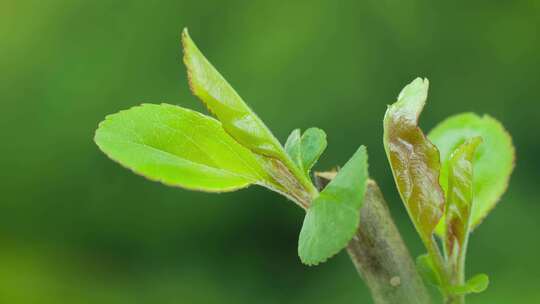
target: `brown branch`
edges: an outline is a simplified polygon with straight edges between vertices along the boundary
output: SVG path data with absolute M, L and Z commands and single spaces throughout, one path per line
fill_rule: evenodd
M 368 186 L 364 203 L 360 213 L 360 223 L 357 234 L 349 243 L 347 250 L 356 268 L 368 287 L 376 304 L 426 304 L 431 302 L 428 292 L 417 272 L 413 261 L 392 219 L 385 201 L 379 188 L 375 182 L 370 179 Z

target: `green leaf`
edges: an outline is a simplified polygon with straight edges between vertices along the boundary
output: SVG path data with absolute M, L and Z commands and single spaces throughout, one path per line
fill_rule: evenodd
M 285 150 L 290 157 L 304 174 L 308 178 L 311 169 L 325 150 L 327 145 L 326 136 L 325 132 L 323 130 L 316 128 L 309 128 L 300 136 L 300 130 L 298 129 L 293 130 L 289 136 L 285 145 Z
M 280 192 L 294 201 L 305 209 L 309 202 L 317 192 L 311 182 L 299 169 L 289 157 L 279 142 L 261 120 L 248 106 L 224 78 L 203 55 L 189 36 L 187 29 L 183 29 L 182 40 L 184 52 L 184 62 L 187 68 L 189 85 L 191 90 L 221 122 L 224 130 L 240 144 L 257 154 L 263 156 L 265 170 L 279 184 Z
M 242 145 L 259 154 L 270 156 L 281 159 L 285 156 L 283 149 L 278 141 L 257 115 L 251 110 L 238 94 L 204 56 L 190 37 L 186 28 L 181 35 L 184 52 L 184 62 L 187 68 L 189 85 L 194 95 L 198 97 L 215 116 L 221 121 L 226 132 Z
M 137 173 L 155 181 L 159 181 L 167 185 L 183 187 L 188 189 L 214 192 L 231 191 L 248 186 L 253 183 L 265 183 L 269 178 L 252 152 L 240 145 L 224 132 L 219 122 L 214 119 L 190 110 L 167 104 L 144 104 L 106 117 L 100 124 L 95 134 L 95 141 L 101 150 L 112 159 Z
M 416 262 L 416 267 L 418 272 L 424 281 L 426 283 L 435 286 L 440 286 L 440 279 L 433 263 L 429 255 L 428 254 L 424 254 L 417 257 Z
M 453 116 L 440 123 L 429 133 L 429 137 L 438 148 L 441 154 L 442 165 L 440 183 L 444 188 L 448 183 L 448 169 L 450 156 L 453 151 L 468 138 L 479 136 L 483 138 L 483 143 L 478 148 L 473 163 L 474 176 L 473 181 L 473 204 L 471 218 L 471 230 L 479 225 L 496 204 L 506 189 L 515 163 L 515 153 L 511 138 L 502 125 L 495 119 L 487 115 L 481 116 L 471 113 L 465 113 Z M 436 229 L 441 236 L 445 230 L 442 225 Z
M 467 281 L 465 285 L 459 286 L 453 286 L 449 288 L 449 293 L 456 295 L 461 295 L 473 293 L 480 293 L 486 290 L 489 285 L 489 277 L 485 274 L 477 274 Z
M 444 198 L 442 190 L 439 184 L 439 174 L 440 166 L 438 149 L 424 136 L 422 131 L 418 126 L 418 118 L 425 104 L 429 83 L 427 79 L 423 80 L 418 78 L 403 89 L 399 95 L 397 102 L 389 106 L 384 117 L 384 145 L 400 195 L 413 222 L 423 240 L 428 240 L 443 215 L 444 207 Z
M 445 239 L 447 252 L 452 263 L 457 263 L 459 255 L 464 255 L 466 239 L 468 235 L 470 226 L 470 216 L 473 198 L 473 161 L 476 149 L 482 141 L 481 137 L 475 137 L 466 141 L 456 148 L 450 157 L 448 164 L 448 179 L 446 209 L 445 215 L 446 231 Z
M 335 177 L 314 200 L 307 212 L 299 238 L 299 255 L 303 263 L 310 265 L 315 265 L 325 261 L 345 247 L 355 234 L 359 223 L 359 214 L 363 201 L 368 178 L 366 147 L 361 146 Z
M 290 134 L 286 141 L 285 145 L 284 147 L 286 152 L 293 161 L 298 168 L 302 167 L 301 144 L 301 130 L 299 129 L 294 129 Z

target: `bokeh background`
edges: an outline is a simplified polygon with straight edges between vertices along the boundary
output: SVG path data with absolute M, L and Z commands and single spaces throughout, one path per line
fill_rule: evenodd
M 280 196 L 257 187 L 233 193 L 216 195 L 190 192 L 153 183 L 131 173 L 106 158 L 93 143 L 93 132 L 105 115 L 145 102 L 166 102 L 206 112 L 188 90 L 179 44 L 180 30 L 186 25 L 198 45 L 283 142 L 293 128 L 321 127 L 328 133 L 329 147 L 316 168 L 325 169 L 344 163 L 360 143 L 369 146 L 371 174 L 381 185 L 397 223 L 414 256 L 424 253 L 397 195 L 382 147 L 382 118 L 387 104 L 392 103 L 403 86 L 418 75 L 431 80 L 430 99 L 420 122 L 426 132 L 445 116 L 465 111 L 490 114 L 502 121 L 512 134 L 519 158 L 508 192 L 490 216 L 472 236 L 468 262 L 468 273 L 487 272 L 492 284 L 486 293 L 469 297 L 469 303 L 540 303 L 540 206 L 539 201 L 540 155 L 540 32 L 540 0 L 495 1 L 404 1 L 382 0 L 354 1 L 147 1 L 0 0 L 0 185 L 0 303 L 363 303 L 370 303 L 369 294 L 344 253 L 318 267 L 305 267 L 298 261 L 296 246 L 304 212 Z

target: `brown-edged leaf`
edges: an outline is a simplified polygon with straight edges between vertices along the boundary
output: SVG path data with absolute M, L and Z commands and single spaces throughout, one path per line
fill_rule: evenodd
M 477 146 L 482 142 L 481 137 L 475 137 L 466 141 L 456 148 L 450 157 L 448 165 L 448 171 L 447 202 L 445 214 L 446 234 L 445 238 L 447 251 L 451 260 L 455 260 L 461 254 L 465 254 L 464 250 L 464 246 L 470 227 L 470 222 L 473 198 L 473 162 Z
M 424 240 L 430 237 L 434 229 L 442 217 L 444 210 L 444 195 L 439 183 L 440 160 L 438 150 L 426 137 L 418 125 L 418 118 L 426 102 L 429 83 L 427 79 L 417 78 L 403 89 L 399 95 L 397 102 L 389 106 L 384 117 L 384 145 L 400 195 L 416 228 Z

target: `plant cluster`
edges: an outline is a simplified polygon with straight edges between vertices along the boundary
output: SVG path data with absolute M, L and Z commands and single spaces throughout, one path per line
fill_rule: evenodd
M 234 191 L 256 183 L 288 198 L 307 212 L 299 236 L 298 253 L 301 261 L 308 265 L 316 265 L 327 260 L 345 248 L 358 237 L 365 198 L 370 194 L 367 151 L 362 145 L 338 171 L 313 174 L 311 170 L 327 146 L 326 134 L 322 129 L 293 130 L 283 146 L 261 120 L 204 56 L 184 29 L 181 35 L 190 88 L 217 119 L 177 106 L 166 104 L 144 104 L 106 117 L 96 130 L 95 141 L 101 150 L 113 160 L 149 179 L 191 190 L 214 192 Z M 452 116 L 440 123 L 426 136 L 417 123 L 427 98 L 428 80 L 418 78 L 404 88 L 393 105 L 389 106 L 384 118 L 384 146 L 399 193 L 427 253 L 417 258 L 417 269 L 426 283 L 437 286 L 447 303 L 464 303 L 465 294 L 484 291 L 488 284 L 488 276 L 481 274 L 465 278 L 465 259 L 469 235 L 482 221 L 495 205 L 505 190 L 514 164 L 514 150 L 510 137 L 499 122 L 491 117 L 468 113 Z M 376 303 L 390 303 L 383 294 Z M 397 287 L 401 282 L 394 279 L 387 284 Z M 405 299 L 400 303 L 410 303 Z

